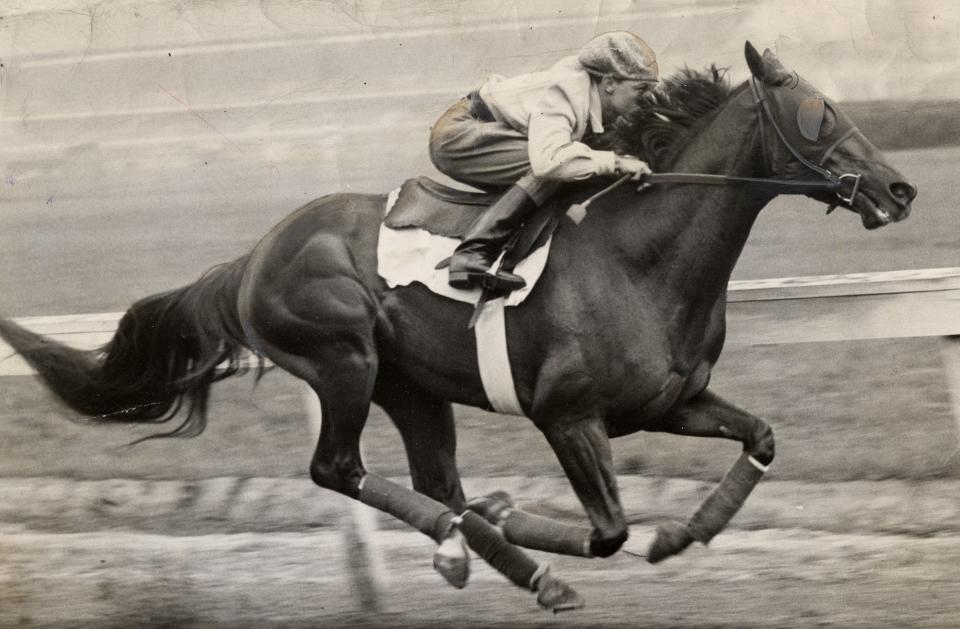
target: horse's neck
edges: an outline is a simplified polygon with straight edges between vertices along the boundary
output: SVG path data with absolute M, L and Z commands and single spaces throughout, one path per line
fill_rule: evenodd
M 674 294 L 688 295 L 691 301 L 713 300 L 724 290 L 758 213 L 771 198 L 753 195 L 745 186 L 686 185 L 661 193 L 647 202 L 650 207 L 656 205 L 654 217 L 646 216 L 643 209 L 625 214 L 625 219 L 635 224 L 620 226 L 621 241 L 642 276 L 656 277 L 660 285 Z M 758 176 L 760 169 L 760 155 L 755 114 L 744 99 L 735 97 L 684 151 L 670 171 L 719 174 L 735 176 Z

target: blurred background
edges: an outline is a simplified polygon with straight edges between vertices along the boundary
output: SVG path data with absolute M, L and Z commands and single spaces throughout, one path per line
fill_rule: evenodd
M 657 51 L 662 73 L 717 64 L 736 82 L 746 79 L 743 41 L 768 49 L 836 101 L 921 191 L 910 220 L 869 234 L 851 212 L 823 217 L 823 207 L 805 198 L 780 198 L 762 213 L 734 276 L 745 279 L 960 266 L 957 169 L 960 151 L 960 6 L 946 0 L 690 0 L 557 2 L 368 0 L 0 0 L 0 315 L 19 316 L 123 311 L 135 299 L 191 282 L 210 266 L 246 253 L 277 221 L 310 199 L 341 190 L 385 194 L 416 174 L 435 174 L 427 154 L 428 129 L 444 109 L 491 73 L 514 74 L 547 67 L 599 32 L 624 29 L 638 33 Z M 745 626 L 767 617 L 788 626 L 956 626 L 938 598 L 957 584 L 947 569 L 957 522 L 957 434 L 936 338 L 728 348 L 711 385 L 722 395 L 770 421 L 779 437 L 768 496 L 801 495 L 789 509 L 809 513 L 818 487 L 836 498 L 807 524 L 753 511 L 739 529 L 803 526 L 832 534 L 789 534 L 785 560 L 777 559 L 778 537 L 732 537 L 732 545 L 661 570 L 631 563 L 565 566 L 597 586 L 593 602 L 609 609 L 571 621 L 610 627 L 641 618 L 653 626 Z M 105 622 L 184 625 L 239 622 L 230 610 L 246 609 L 250 619 L 286 624 L 279 609 L 293 609 L 289 622 L 388 622 L 382 617 L 353 618 L 350 604 L 328 617 L 318 600 L 293 595 L 313 569 L 300 546 L 270 574 L 267 601 L 251 604 L 237 570 L 219 566 L 214 533 L 321 533 L 335 525 L 325 514 L 303 515 L 314 495 L 305 474 L 314 436 L 303 415 L 301 386 L 278 372 L 255 386 L 249 376 L 217 386 L 208 432 L 193 441 L 154 441 L 129 449 L 125 444 L 152 429 L 84 427 L 71 423 L 30 377 L 2 378 L 0 393 L 0 488 L 10 500 L 0 511 L 4 531 L 38 531 L 38 538 L 0 537 L 0 625 Z M 458 408 L 461 470 L 475 488 L 513 486 L 532 507 L 571 518 L 582 518 L 548 446 L 528 421 Z M 681 479 L 695 498 L 735 460 L 737 445 L 638 434 L 614 442 L 618 469 L 628 479 Z M 449 593 L 429 570 L 429 547 L 393 540 L 390 573 L 431 584 L 444 604 L 486 614 L 477 594 Z M 394 477 L 406 475 L 404 455 L 393 427 L 375 410 L 363 443 L 369 468 Z M 115 553 L 129 581 L 169 591 L 155 600 L 99 566 L 95 539 L 69 537 L 123 529 L 117 548 L 156 547 L 155 554 Z M 433 615 L 431 599 L 415 603 L 393 595 L 396 622 L 469 624 L 465 617 Z M 499 581 L 480 582 L 493 597 L 516 594 L 504 627 L 537 621 L 531 601 Z M 688 506 L 643 486 L 656 503 L 629 506 L 635 524 Z M 201 535 L 212 550 L 191 560 L 193 544 L 139 539 L 136 534 Z M 774 572 L 764 585 L 726 560 L 745 552 Z M 177 587 L 230 583 L 207 600 L 176 598 Z M 656 583 L 657 598 L 637 600 L 635 588 L 617 585 L 624 575 Z M 52 602 L 65 591 L 85 601 L 82 613 Z M 143 506 L 166 492 L 174 492 L 170 509 Z M 54 567 L 74 551 L 91 566 Z M 328 583 L 313 591 L 338 593 L 336 561 Z M 891 565 L 897 568 L 887 580 L 863 576 Z M 760 594 L 779 600 L 776 613 L 763 606 Z M 281 494 L 301 491 L 284 512 Z M 553 478 L 549 492 L 526 481 Z M 839 564 L 819 562 L 825 547 Z M 248 544 L 291 544 L 286 537 Z M 943 545 L 917 540 L 947 535 Z

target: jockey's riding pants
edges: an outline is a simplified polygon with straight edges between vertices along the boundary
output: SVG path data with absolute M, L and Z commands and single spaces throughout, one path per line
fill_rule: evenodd
M 456 103 L 443 114 L 431 130 L 430 141 L 430 155 L 435 166 L 444 174 L 456 180 L 485 190 L 500 189 L 516 184 L 523 188 L 538 205 L 543 203 L 556 188 L 557 182 L 535 177 L 531 174 L 527 139 L 524 134 L 495 119 L 477 93 L 473 92 Z

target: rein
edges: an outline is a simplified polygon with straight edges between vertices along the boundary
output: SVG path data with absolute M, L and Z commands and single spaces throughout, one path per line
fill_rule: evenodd
M 840 203 L 851 205 L 858 192 L 862 173 L 849 173 L 838 175 L 821 166 L 839 145 L 856 131 L 856 127 L 852 127 L 827 149 L 817 165 L 802 156 L 799 152 L 788 140 L 775 119 L 761 87 L 753 76 L 750 80 L 755 99 L 761 113 L 760 128 L 763 144 L 764 128 L 764 119 L 771 125 L 780 141 L 797 161 L 823 178 L 819 180 L 811 180 L 776 178 L 744 177 L 714 174 L 670 172 L 662 173 L 647 173 L 639 177 L 640 189 L 645 185 L 668 184 L 689 184 L 722 186 L 749 185 L 767 188 L 778 194 L 806 194 L 823 191 L 832 192 L 836 195 L 838 202 L 831 204 L 826 213 L 830 213 Z M 596 193 L 579 206 L 584 209 L 594 200 L 606 194 L 631 179 L 632 175 L 627 174 L 606 188 Z M 842 190 L 847 180 L 852 182 L 851 193 L 844 197 Z
M 643 175 L 639 180 L 641 184 L 692 184 L 730 186 L 737 185 L 753 185 L 774 188 L 779 194 L 805 194 L 818 191 L 829 191 L 838 192 L 842 185 L 840 180 L 835 181 L 797 180 L 774 178 L 741 177 L 724 175 L 708 174 L 671 172 L 673 173 L 654 173 Z

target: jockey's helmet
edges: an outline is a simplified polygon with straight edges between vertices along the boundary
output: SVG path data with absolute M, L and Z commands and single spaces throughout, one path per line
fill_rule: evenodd
M 578 55 L 578 61 L 589 73 L 602 76 L 607 75 L 621 79 L 657 82 L 659 71 L 655 53 L 639 36 L 626 31 L 614 31 L 601 34 L 585 44 Z

